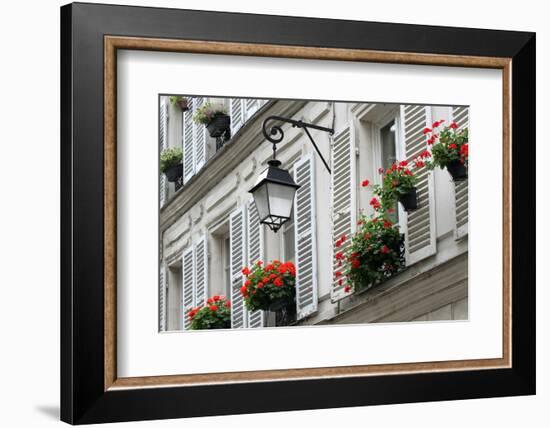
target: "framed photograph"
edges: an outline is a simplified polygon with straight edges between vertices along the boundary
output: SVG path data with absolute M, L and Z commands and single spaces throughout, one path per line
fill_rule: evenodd
M 61 7 L 62 195 L 61 420 L 77 424 L 535 394 L 535 35 L 531 33 L 76 3 Z

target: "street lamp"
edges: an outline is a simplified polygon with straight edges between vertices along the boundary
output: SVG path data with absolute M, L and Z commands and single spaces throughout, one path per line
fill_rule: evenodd
M 324 159 L 309 132 L 308 127 L 328 132 L 332 134 L 334 130 L 278 116 L 270 116 L 264 120 L 262 130 L 265 138 L 273 144 L 273 158 L 269 160 L 267 169 L 262 172 L 258 178 L 255 185 L 248 191 L 252 194 L 259 215 L 260 223 L 267 224 L 275 233 L 279 230 L 283 224 L 291 218 L 294 199 L 296 191 L 301 187 L 293 179 L 291 175 L 287 170 L 280 168 L 281 162 L 276 159 L 276 145 L 282 141 L 284 134 L 280 126 L 276 125 L 272 126 L 269 132 L 267 130 L 267 121 L 274 120 L 290 123 L 295 127 L 303 128 L 310 139 L 328 171 L 330 172 L 328 165 Z
M 290 219 L 295 194 L 300 185 L 296 184 L 288 171 L 280 168 L 281 162 L 274 158 L 268 161 L 268 168 L 261 173 L 255 185 L 249 192 L 252 193 L 261 223 L 266 224 L 276 233 L 284 223 Z

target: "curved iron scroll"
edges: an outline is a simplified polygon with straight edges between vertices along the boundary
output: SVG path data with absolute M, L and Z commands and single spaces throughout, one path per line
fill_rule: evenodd
M 279 124 L 273 124 L 270 128 L 267 123 L 271 121 L 288 123 L 295 127 L 303 129 L 309 138 L 314 147 L 330 175 L 331 171 L 327 163 L 322 155 L 318 147 L 312 137 L 308 129 L 309 128 L 327 132 L 332 135 L 334 134 L 334 130 L 332 128 L 328 128 L 313 124 L 280 116 L 273 115 L 268 117 L 263 121 L 262 130 L 263 134 L 266 139 L 273 144 L 273 157 L 275 160 L 276 150 L 276 145 L 284 140 L 284 132 L 282 128 Z

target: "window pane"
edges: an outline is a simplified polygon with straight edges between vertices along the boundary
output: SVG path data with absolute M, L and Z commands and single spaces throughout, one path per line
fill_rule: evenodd
M 294 225 L 295 224 L 291 223 L 286 225 L 283 236 L 284 244 L 283 242 L 284 248 L 284 261 L 290 261 L 295 262 L 295 248 L 294 229 Z
M 381 137 L 382 159 L 382 167 L 387 168 L 393 164 L 397 160 L 396 153 L 396 144 L 395 121 L 391 121 L 390 123 L 381 129 Z

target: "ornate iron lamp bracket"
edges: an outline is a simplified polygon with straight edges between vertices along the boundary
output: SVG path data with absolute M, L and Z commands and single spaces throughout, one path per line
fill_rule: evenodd
M 331 170 L 310 133 L 308 128 L 314 129 L 329 133 L 331 135 L 335 134 L 333 128 L 328 128 L 309 123 L 306 123 L 300 120 L 295 120 L 288 118 L 273 115 L 266 118 L 263 123 L 262 130 L 264 137 L 273 144 L 273 157 L 275 160 L 276 150 L 276 145 L 282 141 L 284 137 L 284 132 L 279 124 L 274 124 L 270 127 L 268 126 L 268 122 L 272 121 L 288 123 L 297 128 L 303 129 L 313 145 L 317 153 L 321 159 L 329 174 L 331 174 Z

